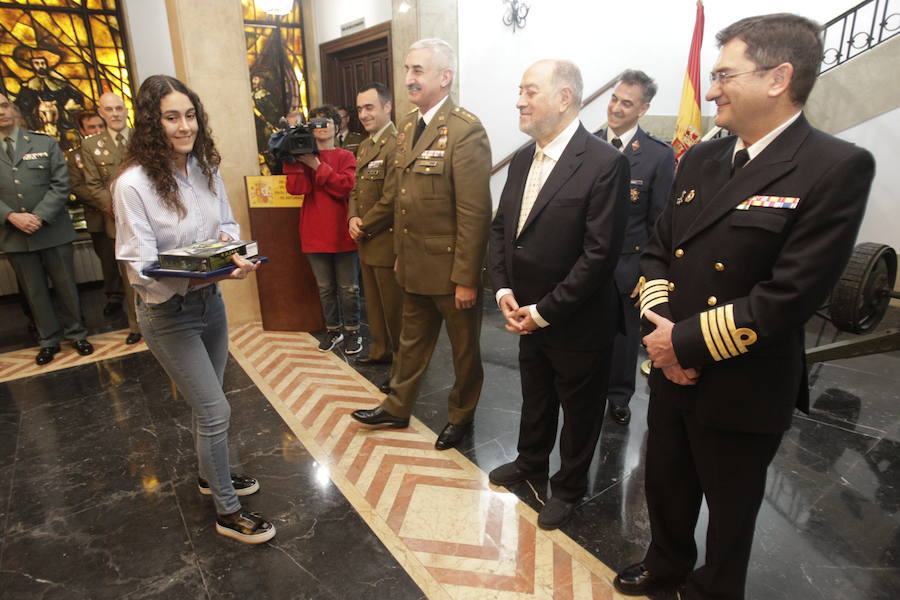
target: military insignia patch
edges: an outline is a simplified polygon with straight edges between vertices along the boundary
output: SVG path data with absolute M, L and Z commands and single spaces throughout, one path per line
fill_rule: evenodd
M 640 142 L 636 140 L 632 142 L 631 147 L 632 151 L 638 151 L 640 148 Z
M 400 132 L 397 137 L 397 144 L 398 146 L 402 146 L 404 144 L 405 140 L 405 132 Z
M 687 196 L 684 200 L 684 203 L 691 203 L 695 196 L 695 190 L 691 189 L 693 190 L 690 190 Z
M 735 207 L 738 210 L 747 210 L 752 206 L 770 208 L 796 209 L 799 203 L 800 198 L 794 197 L 766 196 L 757 195 L 747 199 Z
M 448 135 L 448 130 L 447 126 L 441 126 L 438 130 L 439 136 L 437 143 L 438 148 L 446 148 Z
M 676 199 L 675 204 L 678 205 L 682 204 L 687 193 L 687 190 L 683 190 L 678 198 Z
M 99 140 L 97 141 L 97 145 L 99 148 L 103 148 L 105 144 L 103 140 Z
M 639 198 L 640 194 L 639 190 L 635 188 L 631 188 L 630 191 L 630 201 L 633 203 L 637 202 Z

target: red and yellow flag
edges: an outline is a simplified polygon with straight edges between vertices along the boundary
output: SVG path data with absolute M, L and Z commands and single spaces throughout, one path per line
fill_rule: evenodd
M 692 39 L 678 117 L 676 123 L 675 137 L 672 143 L 675 152 L 676 162 L 686 152 L 688 148 L 699 141 L 701 136 L 700 79 L 700 52 L 702 43 L 704 24 L 704 10 L 702 1 L 698 0 L 695 24 Z

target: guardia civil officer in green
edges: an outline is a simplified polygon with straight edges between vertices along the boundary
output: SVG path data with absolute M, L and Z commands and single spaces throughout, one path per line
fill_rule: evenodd
M 73 266 L 73 241 L 76 235 L 66 208 L 69 191 L 68 170 L 65 157 L 53 137 L 20 129 L 15 122 L 13 105 L 5 95 L 0 94 L 0 138 L 3 142 L 3 150 L 0 154 L 0 248 L 6 255 L 15 271 L 23 293 L 31 308 L 37 329 L 41 348 L 36 358 L 37 365 L 49 363 L 60 350 L 59 342 L 63 338 L 70 339 L 78 354 L 87 355 L 93 353 L 93 347 L 86 339 L 86 330 L 81 321 L 81 313 Z M 47 284 L 48 275 L 52 283 L 59 301 L 60 313 L 56 314 Z
M 380 203 L 390 205 L 390 200 L 383 197 L 385 178 L 389 167 L 393 167 L 397 144 L 397 130 L 391 120 L 392 94 L 384 84 L 375 82 L 363 87 L 357 95 L 357 109 L 360 122 L 370 135 L 360 143 L 357 157 L 356 184 L 350 196 L 349 219 L 349 233 L 359 244 L 359 256 L 371 337 L 366 358 L 357 359 L 358 363 L 388 363 L 394 359 L 399 345 L 401 318 L 402 294 L 393 271 L 395 257 L 393 239 L 393 218 L 386 219 L 376 227 L 362 231 L 363 218 Z M 388 392 L 389 380 L 380 386 L 383 391 Z M 387 210 L 387 215 L 392 218 L 393 210 Z

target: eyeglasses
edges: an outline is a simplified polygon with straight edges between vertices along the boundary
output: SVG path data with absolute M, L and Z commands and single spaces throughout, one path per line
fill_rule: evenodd
M 775 66 L 765 66 L 767 67 L 762 67 L 752 70 L 737 73 L 711 72 L 709 75 L 709 79 L 710 85 L 719 84 L 724 84 L 729 79 L 746 74 L 769 71 L 777 67 Z

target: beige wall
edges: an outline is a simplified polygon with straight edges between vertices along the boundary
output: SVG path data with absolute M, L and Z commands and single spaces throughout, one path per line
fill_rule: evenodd
M 176 75 L 199 95 L 209 116 L 211 129 L 222 158 L 220 169 L 235 216 L 241 227 L 243 239 L 252 239 L 243 176 L 258 174 L 256 143 L 249 77 L 246 61 L 241 3 L 218 0 L 166 0 Z M 237 324 L 261 320 L 255 275 L 248 280 L 224 282 L 222 286 L 230 323 Z

